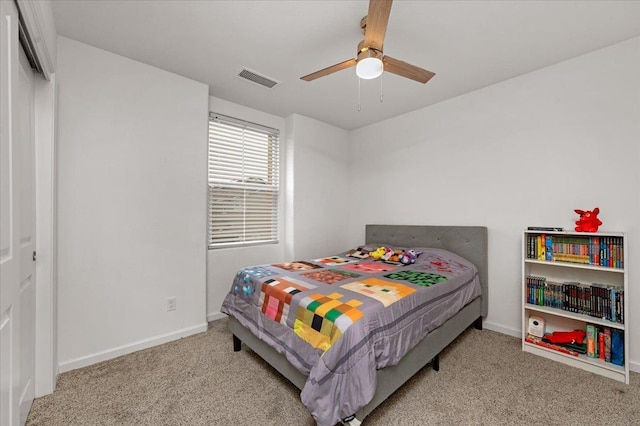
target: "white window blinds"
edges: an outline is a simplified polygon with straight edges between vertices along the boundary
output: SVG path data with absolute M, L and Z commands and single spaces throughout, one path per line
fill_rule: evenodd
M 209 121 L 208 186 L 209 194 L 209 248 L 217 248 L 242 245 L 278 242 L 279 160 L 279 131 L 274 129 L 217 114 L 211 114 Z

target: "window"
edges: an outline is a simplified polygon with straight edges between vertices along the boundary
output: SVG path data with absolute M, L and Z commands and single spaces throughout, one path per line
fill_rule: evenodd
M 217 114 L 211 113 L 209 121 L 208 188 L 209 220 L 209 232 L 208 241 L 209 249 L 252 244 L 278 243 L 279 167 L 279 131 L 274 129 Z

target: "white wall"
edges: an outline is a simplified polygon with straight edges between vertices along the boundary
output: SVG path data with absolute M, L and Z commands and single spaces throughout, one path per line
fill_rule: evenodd
M 206 175 L 208 86 L 65 38 L 59 38 L 57 79 L 59 100 L 58 127 L 58 280 L 59 361 L 62 372 L 206 329 Z M 168 312 L 166 298 L 177 297 L 177 310 Z
M 521 325 L 521 256 L 522 230 L 531 225 L 572 227 L 577 215 L 573 210 L 601 207 L 602 230 L 629 232 L 630 315 L 640 310 L 640 292 L 634 285 L 640 275 L 640 250 L 635 249 L 635 242 L 640 236 L 637 217 L 640 210 L 639 186 L 640 138 L 640 37 L 410 113 L 353 131 L 351 135 L 351 182 L 364 178 L 373 184 L 352 184 L 351 190 L 350 241 L 354 245 L 364 239 L 364 224 L 371 223 L 453 225 L 486 225 L 489 229 L 489 311 L 487 327 L 519 336 Z M 640 371 L 640 327 L 631 327 L 631 367 Z
M 288 168 L 289 176 L 292 187 L 293 204 L 288 219 L 292 224 L 292 257 L 298 259 L 307 259 L 336 254 L 347 249 L 349 205 L 349 187 L 353 184 L 349 181 L 348 154 L 348 131 L 295 113 L 287 119 L 290 140 L 289 151 L 293 164 L 292 168 Z
M 241 268 L 250 265 L 262 264 L 286 260 L 285 253 L 285 231 L 284 196 L 282 192 L 280 200 L 282 206 L 280 220 L 280 228 L 281 238 L 279 244 L 272 244 L 209 250 L 207 257 L 207 320 L 213 320 L 224 316 L 220 311 L 221 305 L 229 289 L 236 272 Z M 284 159 L 284 152 L 286 148 L 286 138 L 285 119 L 237 104 L 213 97 L 209 97 L 209 111 L 248 121 L 280 130 L 281 156 L 281 188 L 283 188 L 284 177 L 286 173 L 286 163 Z

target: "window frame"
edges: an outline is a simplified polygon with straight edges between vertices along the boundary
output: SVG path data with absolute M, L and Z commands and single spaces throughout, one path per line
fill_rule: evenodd
M 207 208 L 207 246 L 209 250 L 215 249 L 280 243 L 281 182 L 280 177 L 281 156 L 280 151 L 280 130 L 270 127 L 217 113 L 210 112 L 208 125 Z M 228 212 L 229 219 L 219 218 Z M 241 148 L 237 148 L 235 144 L 242 144 Z

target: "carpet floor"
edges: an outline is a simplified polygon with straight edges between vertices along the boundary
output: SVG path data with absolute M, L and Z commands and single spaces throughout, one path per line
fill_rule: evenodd
M 210 322 L 208 331 L 87 367 L 60 374 L 55 393 L 35 399 L 27 420 L 28 426 L 45 425 L 278 425 L 313 426 L 314 421 L 300 400 L 298 390 L 250 350 L 232 352 L 232 341 L 226 319 Z M 492 331 L 469 328 L 440 355 L 440 372 L 433 371 L 430 366 L 423 369 L 364 420 L 363 426 L 415 425 L 640 425 L 640 376 L 634 372 L 628 385 L 523 352 L 519 339 Z

